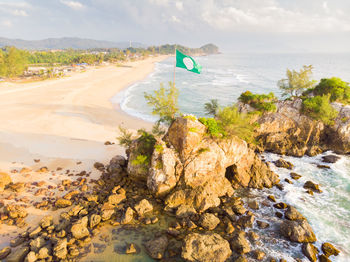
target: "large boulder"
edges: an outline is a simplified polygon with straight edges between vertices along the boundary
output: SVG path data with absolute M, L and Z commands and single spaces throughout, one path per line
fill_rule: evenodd
M 164 236 L 157 237 L 144 243 L 144 245 L 148 254 L 154 259 L 162 259 L 164 256 L 164 254 L 168 245 L 168 241 L 167 237 L 163 235 Z
M 0 192 L 2 192 L 6 186 L 10 184 L 12 181 L 11 182 L 11 178 L 7 173 L 1 172 L 0 173 Z
M 215 233 L 197 234 L 199 233 L 191 233 L 185 237 L 184 242 L 182 249 L 182 255 L 181 253 L 182 258 L 188 261 L 209 262 L 223 262 L 227 260 L 230 256 L 232 252 L 229 245 L 228 241 L 224 239 L 219 235 Z
M 167 134 L 163 139 L 156 142 L 152 157 L 151 164 L 147 181 L 148 188 L 157 196 L 164 197 L 169 208 L 176 208 L 182 205 L 193 206 L 197 211 L 201 212 L 211 207 L 219 206 L 221 196 L 232 196 L 233 192 L 233 186 L 237 188 L 242 186 L 257 188 L 270 187 L 279 182 L 278 176 L 270 170 L 268 166 L 263 162 L 259 158 L 246 142 L 236 137 L 229 139 L 212 139 L 207 135 L 205 126 L 193 117 L 177 118 L 169 128 Z
M 317 249 L 313 244 L 309 243 L 304 243 L 302 247 L 302 251 L 305 256 L 312 262 L 316 262 L 317 260 L 317 254 L 319 253 Z
M 81 239 L 90 235 L 89 231 L 87 227 L 88 223 L 88 218 L 89 217 L 85 216 L 73 224 L 71 228 L 71 232 L 74 238 L 79 239 Z
M 234 251 L 239 254 L 243 254 L 247 253 L 251 251 L 251 248 L 250 243 L 246 237 L 246 235 L 244 231 L 239 231 L 232 240 L 231 242 L 231 246 Z
M 305 243 L 311 243 L 316 241 L 316 237 L 311 227 L 307 221 L 305 220 L 296 220 L 292 221 L 290 220 L 287 220 L 283 221 L 280 227 L 280 231 L 283 236 L 294 242 Z

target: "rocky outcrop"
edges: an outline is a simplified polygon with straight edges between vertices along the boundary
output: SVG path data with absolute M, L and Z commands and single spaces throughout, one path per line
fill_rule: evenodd
M 11 179 L 11 178 L 7 173 L 1 172 L 0 173 L 0 192 L 2 192 L 5 188 L 8 185 L 12 182 Z
M 222 238 L 219 234 L 213 233 L 200 234 L 196 233 L 191 233 L 185 237 L 181 255 L 184 259 L 188 261 L 209 262 L 223 262 L 227 260 L 230 256 L 232 252 L 229 245 L 228 241 Z
M 230 197 L 233 193 L 233 187 L 237 188 L 241 186 L 256 188 L 271 187 L 279 181 L 277 174 L 273 173 L 269 168 L 255 153 L 246 142 L 236 137 L 229 139 L 212 139 L 207 135 L 205 126 L 197 120 L 191 118 L 184 117 L 177 118 L 169 128 L 167 134 L 162 140 L 158 140 L 155 145 L 148 174 L 144 174 L 141 176 L 147 176 L 147 185 L 154 195 L 164 198 L 168 208 L 177 208 L 181 205 L 193 206 L 197 211 L 201 212 L 211 207 L 218 206 L 220 202 L 219 197 L 226 195 Z M 134 143 L 129 150 L 130 153 L 137 147 Z
M 295 156 L 299 157 L 305 155 L 314 156 L 324 151 L 331 150 L 340 153 L 350 153 L 350 106 L 345 106 L 338 103 L 332 103 L 332 105 L 339 113 L 333 126 L 326 126 L 320 121 L 316 121 L 301 113 L 302 109 L 302 99 L 295 99 L 293 100 L 280 101 L 276 103 L 277 110 L 273 113 L 266 113 L 257 119 L 259 126 L 256 130 L 257 136 L 261 142 L 265 150 L 280 154 Z M 238 103 L 240 111 L 252 111 L 252 108 L 247 108 L 244 104 Z
M 312 243 L 316 241 L 316 237 L 311 227 L 307 221 L 305 220 L 286 220 L 281 224 L 280 228 L 281 234 L 285 237 L 294 242 L 305 243 Z

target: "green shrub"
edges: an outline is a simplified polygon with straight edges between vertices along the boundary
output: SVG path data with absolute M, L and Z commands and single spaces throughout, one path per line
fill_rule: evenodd
M 182 118 L 184 118 L 192 121 L 196 121 L 197 120 L 196 116 L 192 115 L 187 115 Z
M 328 125 L 332 125 L 334 124 L 334 120 L 337 116 L 337 111 L 331 106 L 330 101 L 330 94 L 326 95 L 306 98 L 303 101 L 303 112 L 307 115 L 311 117 L 316 120 L 320 120 L 326 124 Z
M 278 100 L 272 92 L 268 94 L 254 94 L 249 91 L 245 91 L 247 92 L 242 93 L 238 99 L 240 101 L 246 104 L 248 104 L 257 110 L 261 112 L 272 112 L 276 111 L 276 107 L 275 102 Z
M 330 94 L 330 100 L 331 102 L 336 101 L 347 104 L 350 104 L 350 88 L 349 83 L 342 81 L 340 78 L 334 77 L 330 78 L 321 79 L 319 84 L 313 89 L 307 91 L 307 93 L 311 93 L 312 92 L 315 96 L 319 96 L 326 95 Z
M 207 131 L 210 136 L 216 138 L 223 137 L 224 135 L 224 131 L 221 126 L 220 127 L 216 119 L 212 118 L 207 118 L 201 117 L 203 118 L 199 118 L 199 121 L 207 127 Z
M 117 137 L 119 144 L 120 145 L 126 148 L 130 147 L 130 146 L 132 142 L 132 133 L 127 130 L 128 129 L 121 127 L 123 126 L 119 126 L 120 136 Z
M 154 135 L 149 133 L 143 129 L 138 130 L 138 132 L 140 136 L 138 139 L 140 145 L 138 151 L 139 154 L 148 155 L 146 156 L 151 156 L 153 152 L 156 141 Z
M 143 155 L 141 154 L 137 156 L 136 159 L 135 158 L 132 162 L 133 165 L 148 166 L 150 162 L 149 157 L 145 155 Z
M 232 106 L 233 107 L 226 107 L 218 111 L 217 118 L 219 125 L 224 131 L 225 137 L 237 136 L 242 139 L 250 143 L 255 143 L 254 134 L 254 125 L 250 121 L 250 117 L 248 114 L 240 113 L 236 107 Z

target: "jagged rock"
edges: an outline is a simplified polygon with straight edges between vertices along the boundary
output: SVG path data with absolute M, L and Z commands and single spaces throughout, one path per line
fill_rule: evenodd
M 38 237 L 36 238 L 31 241 L 30 240 L 29 246 L 30 244 L 30 249 L 36 253 L 46 244 L 46 240 L 42 237 Z
M 333 155 L 326 155 L 328 156 L 323 156 L 322 159 L 323 162 L 328 163 L 336 163 L 340 158 L 339 156 Z
M 128 254 L 133 254 L 137 252 L 137 250 L 135 244 L 131 243 L 127 245 L 125 253 Z
M 135 211 L 137 212 L 139 216 L 143 216 L 144 214 L 152 211 L 153 210 L 153 206 L 152 205 L 148 200 L 144 199 L 143 199 L 134 206 Z
M 28 237 L 29 235 L 29 238 L 33 239 L 37 237 L 42 231 L 42 228 L 39 226 L 35 228 L 29 233 Z
M 305 243 L 311 243 L 316 241 L 316 237 L 311 227 L 307 221 L 305 220 L 296 220 L 294 221 L 286 220 L 281 224 L 280 229 L 280 231 L 283 236 L 294 242 Z
M 274 202 L 276 202 L 276 200 L 274 196 L 273 195 L 269 195 L 267 198 L 271 201 Z
M 313 192 L 322 193 L 322 191 L 319 187 L 319 185 L 312 182 L 312 181 L 309 181 L 305 182 L 305 183 L 303 187 L 306 189 L 309 189 L 313 191 Z
M 253 257 L 257 260 L 260 261 L 264 259 L 266 255 L 263 251 L 259 250 L 255 250 L 253 253 Z
M 246 238 L 246 235 L 244 231 L 239 231 L 236 236 L 235 236 L 231 242 L 231 246 L 234 251 L 239 254 L 243 254 L 247 253 L 251 251 L 250 243 L 249 242 Z
M 20 245 L 25 242 L 25 238 L 20 236 L 16 237 L 16 238 L 11 240 L 10 242 L 10 246 L 12 247 L 16 247 Z
M 331 244 L 327 242 L 326 242 L 322 244 L 321 248 L 324 254 L 328 257 L 332 255 L 337 256 L 339 255 L 340 251 Z
M 49 215 L 45 216 L 45 217 L 41 219 L 40 223 L 39 223 L 42 228 L 46 228 L 52 225 L 53 223 L 53 217 L 50 215 Z
M 255 216 L 252 214 L 244 216 L 243 216 L 239 218 L 237 222 L 239 226 L 240 225 L 243 228 L 249 228 L 253 227 L 254 219 L 255 221 Z
M 279 202 L 279 203 L 273 205 L 275 208 L 280 209 L 285 209 L 289 206 L 287 204 L 283 202 Z
M 121 220 L 121 224 L 129 224 L 133 219 L 134 214 L 134 210 L 132 208 L 128 207 L 125 211 Z
M 39 250 L 39 251 L 37 255 L 38 259 L 45 259 L 49 257 L 50 256 L 49 247 L 47 246 L 43 247 Z
M 72 225 L 71 230 L 71 232 L 74 238 L 79 239 L 81 239 L 90 235 L 89 231 L 87 227 L 88 221 L 88 217 L 86 216 L 80 219 Z
M 242 198 L 234 198 L 234 200 L 232 204 L 232 210 L 238 215 L 244 215 L 242 214 L 246 213 L 247 209 L 245 208 L 244 208 L 243 204 L 244 204 L 242 200 L 240 199 Z
M 196 210 L 193 207 L 185 205 L 180 205 L 177 209 L 176 213 L 176 217 L 181 218 L 192 216 L 192 215 L 197 214 Z
M 252 209 L 256 210 L 259 209 L 259 205 L 257 201 L 255 200 L 251 201 L 248 202 L 248 206 Z
M 288 206 L 288 207 L 285 213 L 285 217 L 290 220 L 305 220 L 305 218 L 300 212 L 296 210 L 297 209 L 291 206 Z
M 67 246 L 67 239 L 65 238 L 63 239 L 53 239 L 54 246 L 53 249 L 53 255 L 57 258 L 63 260 L 65 259 L 68 253 Z
M 185 237 L 181 255 L 183 259 L 188 261 L 209 262 L 223 262 L 227 260 L 230 256 L 232 252 L 229 245 L 228 241 L 224 239 L 219 235 L 215 233 L 197 234 L 199 233 L 191 233 Z
M 247 262 L 248 261 L 246 257 L 243 255 L 239 256 L 236 260 L 235 258 L 234 262 Z
M 234 187 L 245 186 L 256 188 L 271 187 L 279 181 L 278 175 L 272 172 L 269 168 L 249 147 L 246 142 L 236 137 L 226 140 L 214 140 L 206 135 L 206 127 L 197 120 L 184 117 L 176 119 L 169 128 L 166 137 L 161 141 L 157 141 L 152 157 L 151 165 L 149 175 L 144 172 L 139 176 L 136 171 L 130 176 L 137 177 L 147 178 L 147 183 L 148 187 L 155 195 L 163 197 L 167 196 L 165 201 L 169 208 L 176 208 L 181 205 L 193 206 L 198 212 L 202 212 L 211 207 L 217 206 L 220 202 L 219 197 L 226 195 L 230 196 L 234 193 L 229 180 L 233 182 Z M 131 155 L 135 155 L 137 150 L 136 142 L 129 149 Z M 129 157 L 129 167 L 132 157 Z M 171 191 L 171 195 L 166 195 Z
M 275 113 L 270 113 L 264 114 L 256 121 L 260 124 L 256 131 L 257 135 L 265 150 L 284 155 L 298 156 L 302 156 L 306 154 L 312 156 L 322 152 L 320 145 L 323 138 L 323 133 L 325 128 L 322 122 L 313 120 L 305 115 L 301 115 L 302 103 L 302 99 L 297 99 L 290 101 L 281 101 L 276 103 L 277 109 Z
M 127 161 L 124 156 L 118 155 L 116 156 L 111 159 L 109 164 L 112 165 L 112 164 L 116 164 L 122 167 L 126 167 L 127 163 Z
M 257 224 L 259 228 L 264 229 L 270 226 L 267 222 L 261 221 L 257 221 Z
M 6 262 L 20 262 L 24 261 L 25 258 L 30 251 L 30 248 L 28 246 L 24 246 L 22 247 L 17 249 L 8 256 L 7 255 Z
M 332 262 L 328 257 L 323 254 L 322 254 L 318 257 L 320 262 Z
M 11 183 L 12 182 L 11 177 L 7 174 L 8 173 L 0 172 L 0 192 L 4 191 L 5 187 Z
M 11 253 L 11 249 L 10 247 L 6 247 L 0 250 L 0 260 L 4 259 Z
M 201 217 L 199 222 L 202 227 L 208 230 L 212 230 L 215 229 L 220 222 L 220 219 L 214 215 L 210 213 L 204 213 Z
M 144 148 L 144 147 L 143 143 L 141 139 L 137 139 L 133 141 L 128 149 L 128 160 L 127 171 L 129 178 L 135 181 L 147 182 L 148 173 L 149 167 L 150 169 L 150 164 L 140 163 L 136 160 L 140 155 L 145 156 L 147 156 L 152 155 L 153 151 L 149 151 L 149 149 Z
M 108 199 L 108 203 L 112 205 L 116 205 L 123 201 L 125 198 L 126 200 L 126 198 L 125 194 L 113 194 L 109 196 Z
M 277 167 L 289 169 L 293 169 L 294 165 L 291 163 L 281 158 L 279 159 L 278 160 L 273 162 Z
M 96 226 L 101 222 L 101 216 L 96 214 L 92 214 L 89 218 L 89 227 L 92 229 Z
M 168 238 L 165 236 L 161 236 L 151 240 L 150 240 L 144 243 L 146 250 L 150 257 L 154 259 L 162 259 L 164 256 L 164 254 L 168 245 Z
M 35 253 L 36 252 L 30 251 L 26 257 L 24 261 L 27 262 L 35 262 L 37 259 L 37 257 Z
M 301 178 L 301 175 L 300 175 L 296 173 L 292 172 L 293 173 L 290 173 L 291 178 L 295 180 L 297 180 Z
M 4 211 L 9 217 L 13 219 L 20 218 L 26 218 L 24 217 L 28 216 L 28 212 L 25 209 L 25 208 L 19 205 L 11 204 L 4 206 Z
M 312 262 L 316 262 L 317 260 L 317 254 L 319 253 L 316 247 L 313 245 L 309 243 L 304 243 L 302 247 L 302 251 L 305 256 Z
M 59 199 L 55 202 L 55 206 L 58 208 L 64 208 L 68 207 L 72 205 L 72 201 L 71 200 L 63 199 L 65 198 L 61 198 Z

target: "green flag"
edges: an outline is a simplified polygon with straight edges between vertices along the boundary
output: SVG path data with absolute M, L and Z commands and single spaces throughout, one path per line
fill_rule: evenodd
M 191 57 L 184 54 L 177 50 L 176 51 L 176 67 L 183 68 L 187 70 L 195 73 L 200 74 L 201 70 L 202 70 L 202 66 L 201 66 L 195 62 L 195 60 Z

